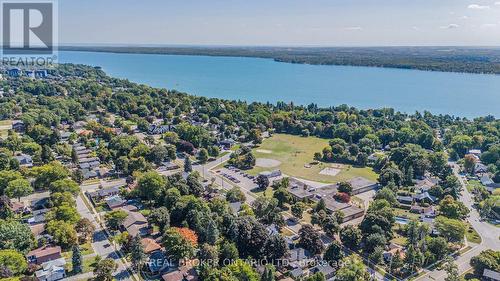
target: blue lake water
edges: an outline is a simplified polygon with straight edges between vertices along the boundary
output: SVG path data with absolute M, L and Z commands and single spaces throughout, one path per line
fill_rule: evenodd
M 174 89 L 196 95 L 250 101 L 271 102 L 282 101 L 303 104 L 317 103 L 321 107 L 344 104 L 366 109 L 371 108 L 392 107 L 400 111 L 411 113 L 426 110 L 436 114 L 451 114 L 463 117 L 473 117 L 489 115 L 500 116 L 500 75 L 465 74 L 382 68 L 293 64 L 276 62 L 270 59 L 226 57 L 136 54 L 121 54 L 90 52 L 76 52 L 60 51 L 59 61 L 101 66 L 109 75 L 153 86 Z

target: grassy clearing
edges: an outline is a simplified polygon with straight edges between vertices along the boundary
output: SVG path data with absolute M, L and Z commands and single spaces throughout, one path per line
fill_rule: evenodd
M 84 256 L 89 255 L 94 253 L 94 251 L 90 242 L 86 242 L 85 244 L 80 245 L 82 255 Z
M 0 120 L 0 126 L 11 126 L 12 124 L 12 120 Z
M 419 220 L 420 217 L 419 214 L 412 213 L 408 210 L 398 208 L 394 208 L 394 212 L 395 216 L 402 217 L 406 218 L 411 219 Z
M 397 235 L 397 236 L 390 241 L 390 242 L 403 246 L 405 246 L 407 242 L 407 238 L 403 236 Z
M 262 195 L 268 197 L 273 197 L 274 191 L 272 187 L 270 185 L 268 188 L 264 189 L 256 189 L 251 191 L 258 196 Z
M 93 271 L 93 266 L 95 263 L 95 257 L 89 257 L 85 258 L 84 256 L 82 263 L 82 273 L 85 273 Z M 70 276 L 74 274 L 73 272 L 72 274 L 72 264 L 71 260 L 67 262 L 66 267 L 66 272 L 69 273 Z
M 88 179 L 90 180 L 86 180 L 81 184 L 84 185 L 88 185 L 99 184 L 100 182 L 100 180 L 98 179 Z
M 481 237 L 479 235 L 473 227 L 469 224 L 468 226 L 468 230 L 466 231 L 466 235 L 467 241 L 471 242 L 472 243 L 480 244 L 482 241 Z
M 216 157 L 218 158 L 222 157 L 230 153 L 229 151 L 225 151 L 221 153 Z
M 287 175 L 293 176 L 309 180 L 328 183 L 334 183 L 340 181 L 345 181 L 353 178 L 359 176 L 372 180 L 377 180 L 377 174 L 370 168 L 359 168 L 348 165 L 344 165 L 340 172 L 336 176 L 318 174 L 327 167 L 331 167 L 335 164 L 327 163 L 320 163 L 316 165 L 310 165 L 310 169 L 304 166 L 311 163 L 315 152 L 321 152 L 324 147 L 328 146 L 328 140 L 315 137 L 304 137 L 282 134 L 274 134 L 271 138 L 265 139 L 261 145 L 253 150 L 253 152 L 256 158 L 265 158 L 277 160 L 282 163 L 278 166 L 271 168 L 256 167 L 248 172 L 254 176 L 260 172 L 268 170 L 279 169 Z
M 479 187 L 483 185 L 477 180 L 471 180 L 467 183 L 466 187 L 469 192 L 473 192 L 473 190 L 477 187 Z

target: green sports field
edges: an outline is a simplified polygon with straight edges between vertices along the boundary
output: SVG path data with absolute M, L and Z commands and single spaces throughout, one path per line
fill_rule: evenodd
M 377 174 L 370 168 L 359 168 L 348 165 L 342 165 L 327 163 L 311 164 L 315 152 L 321 152 L 323 148 L 328 145 L 328 140 L 315 137 L 305 137 L 283 134 L 274 134 L 271 138 L 265 139 L 261 145 L 253 149 L 253 153 L 258 160 L 257 163 L 261 162 L 270 162 L 276 164 L 274 167 L 256 167 L 248 172 L 254 175 L 262 171 L 280 169 L 283 173 L 287 175 L 314 181 L 329 183 L 333 183 L 341 181 L 345 181 L 358 176 L 364 177 L 371 180 L 377 180 Z M 326 168 L 333 168 L 340 170 L 336 175 L 320 174 Z M 270 159 L 263 161 L 261 159 Z

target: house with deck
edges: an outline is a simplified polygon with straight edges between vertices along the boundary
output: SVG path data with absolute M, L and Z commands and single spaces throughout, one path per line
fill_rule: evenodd
M 26 254 L 26 257 L 29 263 L 40 265 L 49 261 L 55 260 L 61 258 L 61 247 L 59 246 L 43 246 L 43 247 L 35 249 Z

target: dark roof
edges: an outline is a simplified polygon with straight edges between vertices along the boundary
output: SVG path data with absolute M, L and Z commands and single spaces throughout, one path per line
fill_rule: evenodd
M 114 195 L 116 196 L 112 196 L 105 199 L 106 203 L 108 206 L 108 207 L 112 209 L 118 207 L 123 206 L 126 202 L 126 200 L 125 200 L 118 195 Z
M 367 179 L 363 177 L 356 177 L 349 180 L 349 183 L 353 186 L 353 190 L 360 189 L 370 186 L 377 185 L 377 182 L 372 181 Z
M 120 192 L 119 187 L 109 187 L 111 188 L 106 188 L 100 189 L 90 193 L 89 195 L 93 197 L 97 196 L 104 197 L 116 194 Z
M 402 202 L 412 202 L 413 200 L 414 199 L 410 196 L 397 196 L 397 201 Z

